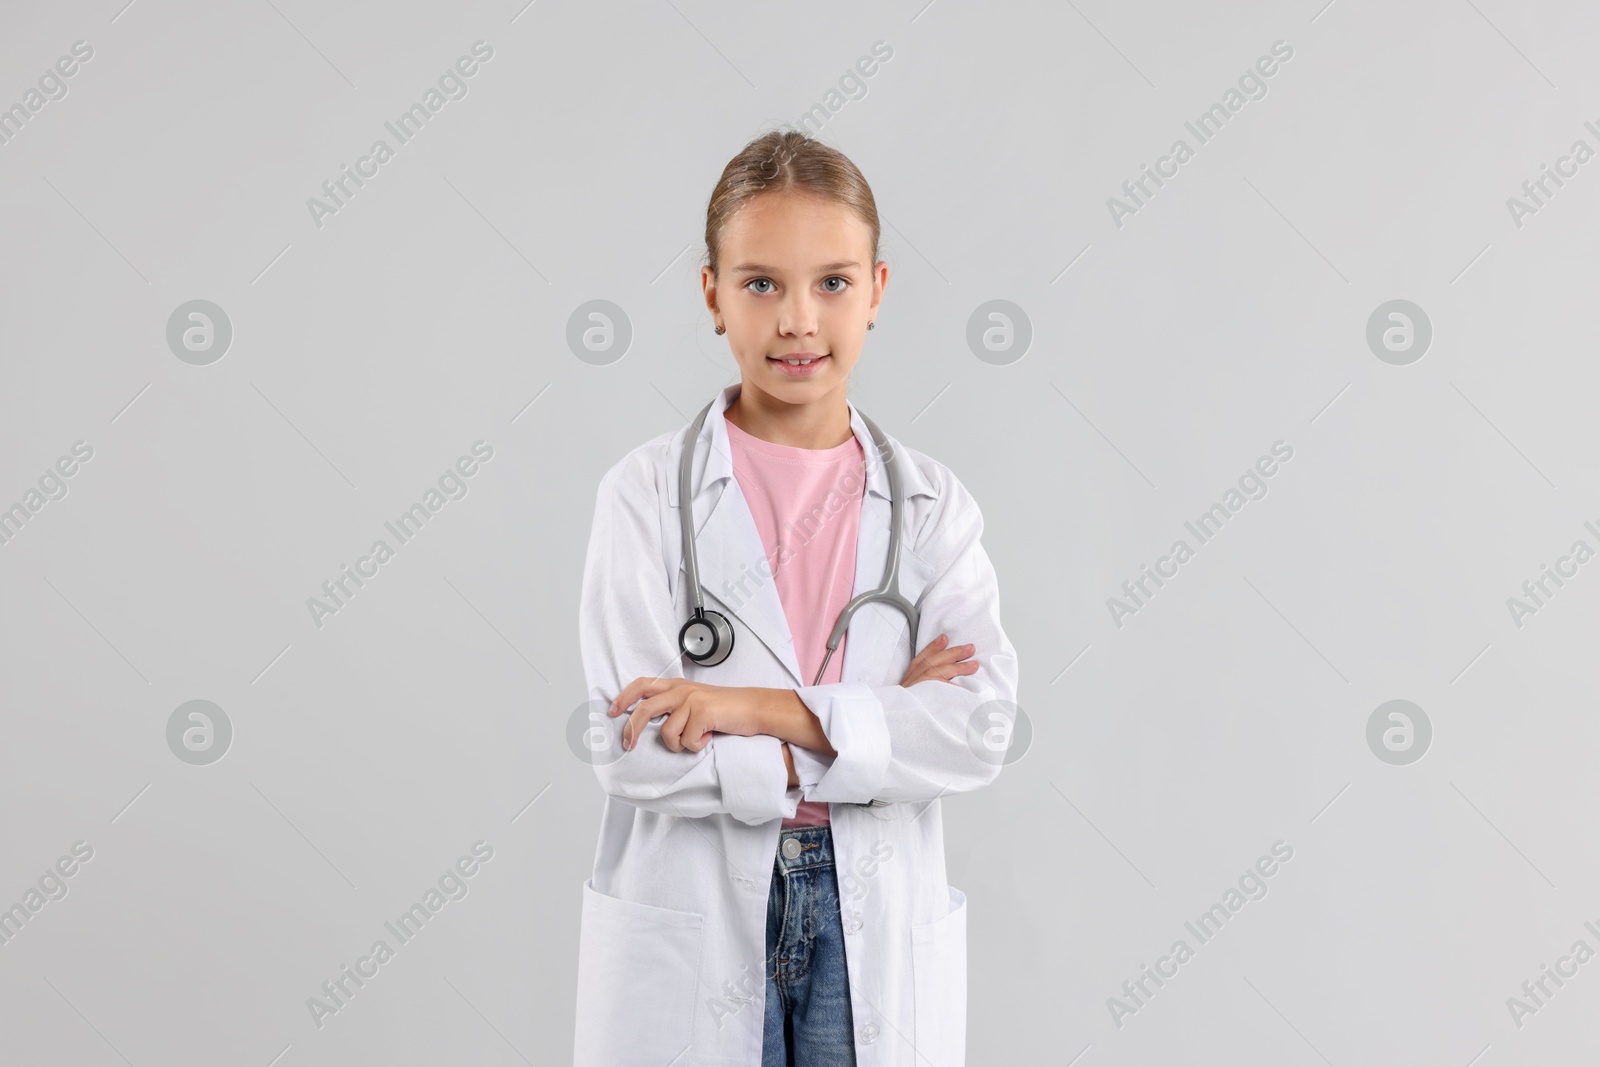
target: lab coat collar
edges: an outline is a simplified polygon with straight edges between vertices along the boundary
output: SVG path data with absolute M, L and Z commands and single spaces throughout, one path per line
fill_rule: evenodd
M 781 661 L 798 687 L 809 687 L 815 678 L 802 677 L 783 605 L 765 565 L 767 555 L 752 514 L 734 473 L 724 412 L 740 393 L 742 381 L 724 388 L 712 404 L 696 441 L 681 444 L 695 449 L 691 472 L 698 569 L 707 608 L 732 612 L 737 641 L 741 627 L 754 635 Z M 858 536 L 853 597 L 876 587 L 882 582 L 889 538 L 890 487 L 884 461 L 858 410 L 847 400 L 853 433 L 864 451 L 867 479 Z M 852 664 L 877 662 L 877 649 L 887 641 L 904 639 L 905 620 L 899 613 L 879 603 L 865 604 L 852 618 L 844 643 L 843 679 L 853 678 Z M 898 461 L 906 523 L 912 497 L 938 495 L 918 467 L 902 454 Z M 914 600 L 920 561 L 911 551 L 909 532 L 902 530 L 901 590 Z M 666 481 L 669 505 L 678 507 L 678 449 L 671 449 Z M 679 579 L 686 582 L 686 561 L 680 556 Z M 891 451 L 898 450 L 898 442 L 886 434 Z
M 723 480 L 733 478 L 731 453 L 724 413 L 742 391 L 742 381 L 736 381 L 719 392 L 693 445 L 696 450 L 696 461 L 691 468 L 691 483 L 694 487 L 697 514 L 702 499 Z M 864 451 L 867 470 L 867 492 L 887 502 L 891 498 L 887 472 L 871 434 L 856 407 L 847 399 L 852 431 Z M 937 493 L 915 465 L 904 459 L 898 467 L 905 502 L 918 495 L 936 497 Z M 679 507 L 677 469 L 674 465 L 667 482 L 668 503 L 674 507 Z M 708 439 L 710 443 L 709 455 L 702 460 L 700 456 Z M 899 443 L 888 437 L 892 447 Z

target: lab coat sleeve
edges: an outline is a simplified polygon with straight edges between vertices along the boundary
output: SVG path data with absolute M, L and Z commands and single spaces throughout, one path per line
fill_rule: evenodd
M 616 753 L 626 715 L 607 718 L 603 709 L 637 677 L 685 677 L 677 637 L 684 619 L 677 618 L 665 569 L 662 528 L 665 505 L 647 455 L 636 451 L 619 462 L 601 479 L 585 564 L 579 608 L 580 649 L 591 706 L 599 708 L 599 724 Z M 592 766 L 603 789 L 612 797 L 654 812 L 693 818 L 725 812 L 750 825 L 794 815 L 802 790 L 789 787 L 779 739 L 770 735 L 745 736 L 717 733 L 701 751 L 670 751 L 660 739 L 660 722 L 647 724 L 633 749 L 610 761 L 596 760 Z
M 810 791 L 816 786 L 831 767 L 836 757 L 828 756 L 805 747 L 791 742 L 790 750 L 802 794 L 810 799 Z
M 924 680 L 906 688 L 896 684 L 877 686 L 855 681 L 799 688 L 796 693 L 817 718 L 836 755 L 826 760 L 791 744 L 805 800 L 862 803 L 877 799 L 892 802 L 924 801 L 981 788 L 996 779 L 1003 761 L 983 740 L 997 721 L 984 706 L 994 701 L 1015 702 L 1018 677 L 1017 654 L 1000 623 L 997 575 L 980 541 L 984 521 L 976 502 L 955 477 L 946 472 L 946 489 L 924 529 L 933 529 L 914 549 L 936 567 L 935 576 L 918 596 L 919 645 L 925 645 L 940 633 L 948 633 L 950 645 L 973 643 L 978 670 L 949 680 Z

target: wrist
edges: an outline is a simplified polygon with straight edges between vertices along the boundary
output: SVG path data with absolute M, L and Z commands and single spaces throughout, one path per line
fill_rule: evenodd
M 785 742 L 824 756 L 836 755 L 818 718 L 801 698 L 798 691 L 793 689 L 770 689 L 761 691 L 771 698 L 767 702 L 763 730 Z
M 802 720 L 810 713 L 794 689 L 760 688 L 755 690 L 757 713 L 757 732 L 773 735 L 786 743 L 797 740 Z

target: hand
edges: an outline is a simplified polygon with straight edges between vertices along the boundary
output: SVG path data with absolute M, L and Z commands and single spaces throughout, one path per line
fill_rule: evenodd
M 625 713 L 629 706 L 638 702 L 623 730 L 623 750 L 631 750 L 650 720 L 665 715 L 660 731 L 661 740 L 669 750 L 700 752 L 708 742 L 713 731 L 748 736 L 764 732 L 762 691 L 752 687 L 728 687 L 696 682 L 681 678 L 640 677 L 625 687 L 607 711 L 611 717 Z
M 933 679 L 951 682 L 956 675 L 973 673 L 980 668 L 976 658 L 968 659 L 976 647 L 971 643 L 946 649 L 947 634 L 940 634 L 921 651 L 910 663 L 905 676 L 899 684 L 903 687 L 909 687 L 921 681 Z

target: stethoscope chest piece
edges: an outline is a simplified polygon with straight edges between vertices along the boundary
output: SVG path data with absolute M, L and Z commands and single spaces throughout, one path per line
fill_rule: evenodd
M 702 608 L 683 625 L 679 636 L 680 646 L 686 656 L 700 666 L 714 666 L 724 661 L 731 653 L 734 642 L 734 631 L 725 616 L 713 610 Z

